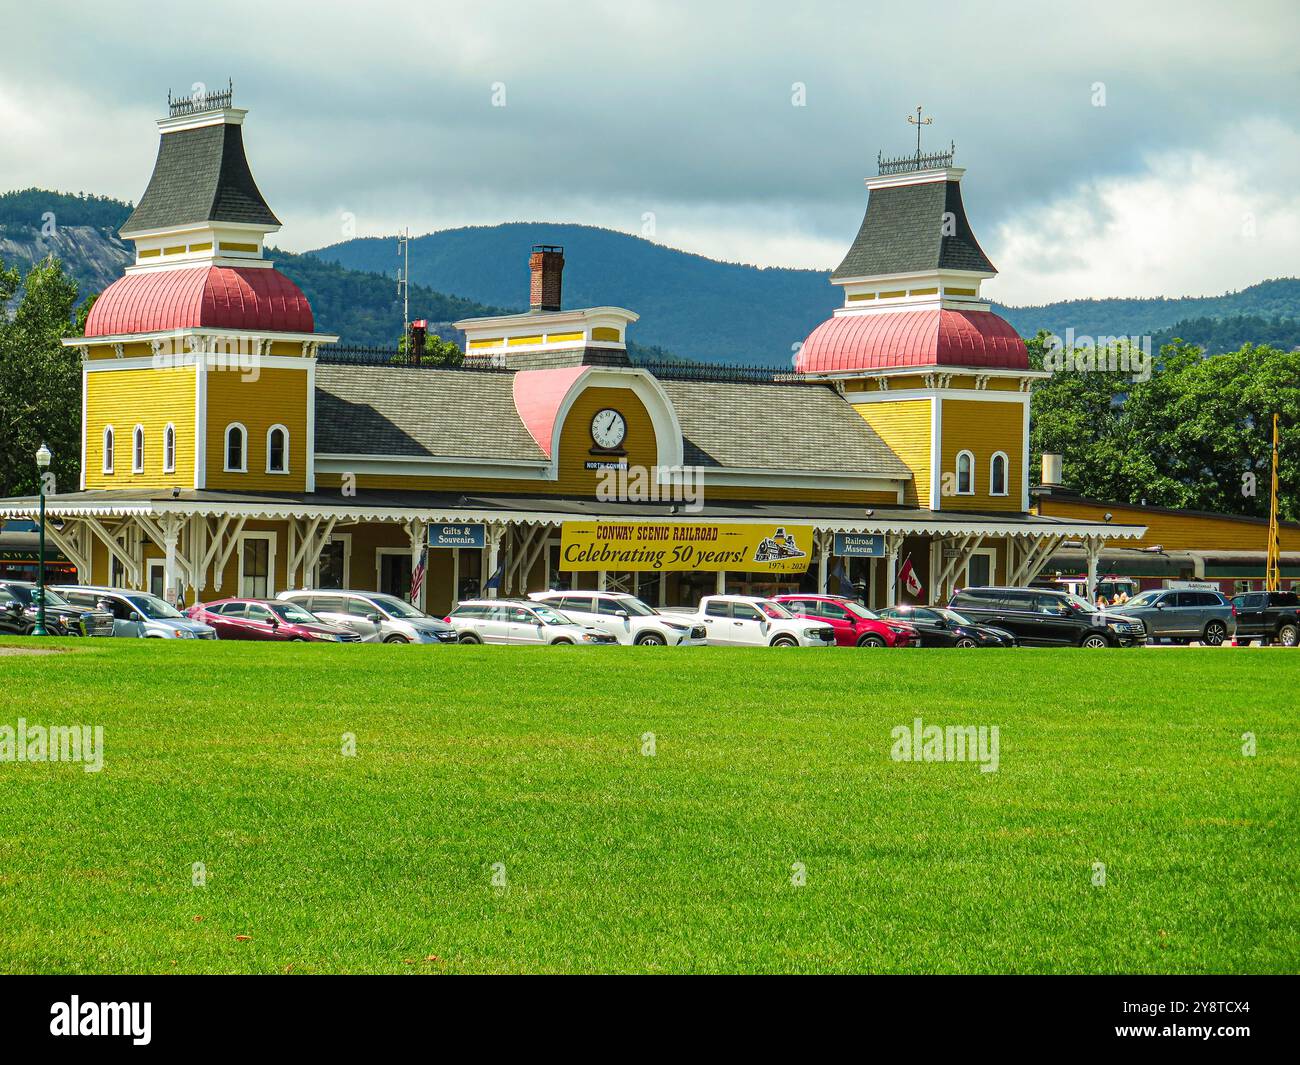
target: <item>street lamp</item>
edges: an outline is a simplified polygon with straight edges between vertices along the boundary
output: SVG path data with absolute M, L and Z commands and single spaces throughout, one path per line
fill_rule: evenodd
M 43 442 L 35 455 L 39 471 L 39 526 L 37 604 L 37 620 L 33 635 L 40 636 L 48 635 L 45 625 L 46 618 L 45 607 L 45 479 L 44 472 L 50 465 L 52 458 L 50 451 Z

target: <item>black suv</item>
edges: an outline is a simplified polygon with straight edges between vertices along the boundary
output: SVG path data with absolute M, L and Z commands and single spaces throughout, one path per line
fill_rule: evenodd
M 1238 594 L 1232 601 L 1236 616 L 1235 642 L 1239 645 L 1257 640 L 1264 645 L 1274 643 L 1290 647 L 1300 645 L 1300 596 L 1294 591 L 1260 591 Z
M 1118 646 L 1142 646 L 1146 641 L 1146 628 L 1140 619 L 1097 611 L 1093 606 L 1078 596 L 1062 591 L 1034 588 L 979 587 L 960 590 L 951 598 L 950 607 L 979 624 L 1010 631 L 1021 644 L 1030 645 L 1101 647 Z
M 53 636 L 112 636 L 114 632 L 113 616 L 105 610 L 76 608 L 47 586 L 45 590 L 45 611 L 46 631 Z M 38 614 L 36 585 L 31 582 L 17 581 L 0 581 L 0 633 L 30 635 L 36 625 Z

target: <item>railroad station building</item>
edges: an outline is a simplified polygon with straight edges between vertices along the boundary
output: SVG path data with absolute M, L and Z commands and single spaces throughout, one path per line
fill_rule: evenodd
M 421 365 L 413 354 L 341 348 L 317 328 L 307 297 L 267 258 L 265 242 L 281 225 L 254 180 L 243 146 L 246 112 L 221 95 L 177 104 L 160 123 L 160 148 L 147 188 L 120 234 L 135 245 L 135 263 L 96 300 L 82 336 L 68 340 L 83 356 L 82 484 L 46 497 L 50 538 L 83 582 L 149 589 L 186 603 L 228 596 L 267 596 L 301 586 L 375 588 L 408 597 L 414 568 L 425 566 L 415 602 L 438 614 L 467 594 L 516 595 L 550 586 L 633 590 L 653 604 L 678 605 L 715 591 L 855 590 L 876 607 L 901 599 L 944 600 L 956 588 L 974 584 L 1029 584 L 1060 550 L 1079 549 L 1085 569 L 1120 544 L 1140 548 L 1149 523 L 1141 508 L 1092 509 L 1031 493 L 1029 414 L 1034 380 L 1023 341 L 980 295 L 996 271 L 976 239 L 962 206 L 962 175 L 949 154 L 885 161 L 870 180 L 863 225 L 831 278 L 844 303 L 806 338 L 791 371 L 633 363 L 626 346 L 639 315 L 622 307 L 565 308 L 561 247 L 520 248 L 520 313 L 457 322 L 466 340 L 463 367 Z M 37 499 L 0 500 L 0 519 L 32 520 Z M 908 595 L 897 580 L 906 561 L 923 589 Z

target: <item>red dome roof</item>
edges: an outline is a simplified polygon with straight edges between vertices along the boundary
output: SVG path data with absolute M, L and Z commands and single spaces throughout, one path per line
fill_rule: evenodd
M 147 270 L 123 276 L 108 287 L 91 308 L 84 335 L 88 337 L 156 332 L 188 328 L 211 327 L 255 331 L 313 333 L 314 319 L 308 300 L 293 282 L 272 268 L 199 266 L 170 269 Z
M 808 373 L 933 366 L 1011 369 L 1029 369 L 1025 343 L 1010 324 L 990 311 L 929 310 L 895 311 L 834 316 L 817 327 L 806 340 L 796 359 L 796 371 Z

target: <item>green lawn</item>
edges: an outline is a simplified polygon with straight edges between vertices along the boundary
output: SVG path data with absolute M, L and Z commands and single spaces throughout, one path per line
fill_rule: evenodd
M 103 724 L 104 769 L 0 761 L 0 970 L 11 972 L 515 972 L 524 971 L 1293 972 L 1300 968 L 1297 809 L 1300 804 L 1300 653 L 1285 650 L 915 651 L 580 648 L 531 649 L 116 642 L 40 642 L 72 649 L 58 655 L 0 655 L 0 724 Z M 938 725 L 998 725 L 1000 771 L 982 774 L 973 763 L 900 763 L 890 759 L 890 730 L 917 717 Z M 1257 736 L 1257 756 L 1242 756 L 1242 733 Z M 205 863 L 207 886 L 192 886 L 192 863 Z M 356 757 L 341 755 L 343 733 L 356 734 Z M 1106 863 L 1106 886 L 1093 886 L 1094 862 Z M 806 885 L 791 885 L 793 863 L 806 867 Z M 645 732 L 655 733 L 655 756 L 640 753 Z M 506 887 L 492 885 L 496 863 L 503 863 Z

